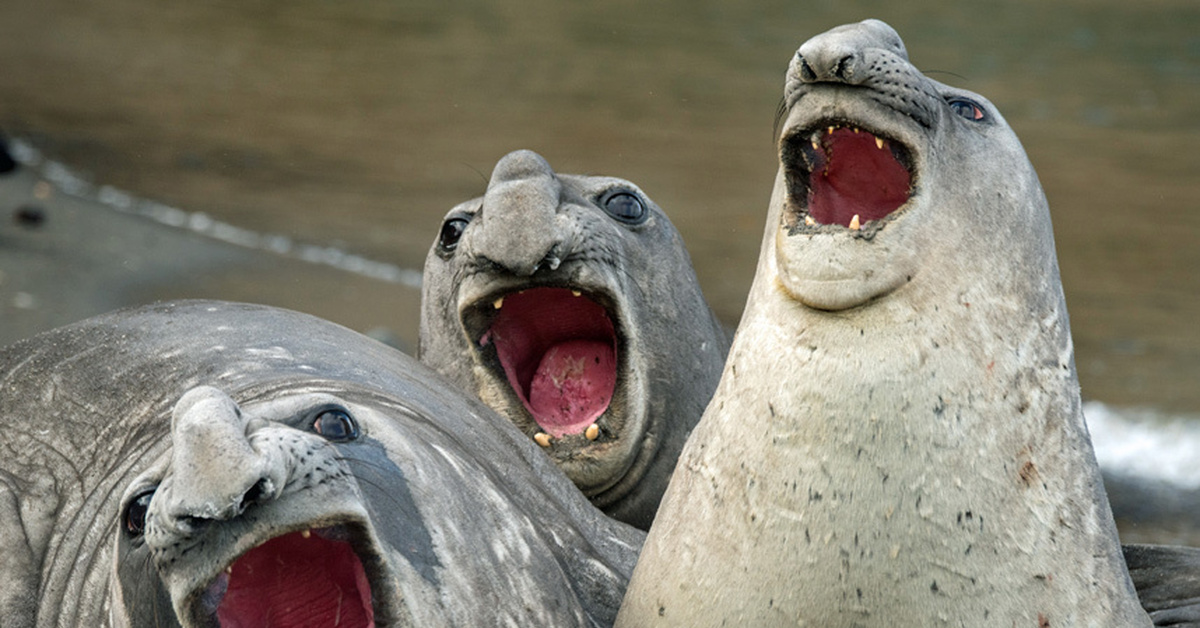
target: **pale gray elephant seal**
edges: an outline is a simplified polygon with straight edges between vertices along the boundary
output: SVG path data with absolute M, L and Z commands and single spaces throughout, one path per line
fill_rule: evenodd
M 1094 626 L 1150 626 L 1131 584 L 1084 422 L 1049 215 L 1038 180 L 1016 136 L 987 99 L 928 79 L 910 64 L 900 37 L 883 22 L 870 20 L 820 34 L 800 47 L 787 72 L 780 164 L 755 281 L 718 390 L 684 450 L 628 589 L 617 626 Z
M 273 626 L 610 626 L 644 534 L 597 511 L 534 444 L 472 397 L 400 352 L 324 320 L 273 308 L 212 302 L 181 302 L 113 313 L 39 335 L 0 350 L 0 617 L 4 626 Z
M 683 242 L 665 214 L 636 185 L 618 178 L 557 174 L 539 154 L 526 150 L 509 153 L 497 163 L 484 196 L 458 205 L 448 213 L 425 262 L 419 358 L 479 397 L 535 440 L 595 504 L 612 516 L 643 528 L 650 524 L 684 442 L 716 387 L 728 348 L 727 336 L 704 300 Z

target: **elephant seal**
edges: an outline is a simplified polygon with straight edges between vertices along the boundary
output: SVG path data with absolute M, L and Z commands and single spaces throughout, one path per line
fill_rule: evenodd
M 597 511 L 532 442 L 473 398 L 407 356 L 340 326 L 295 312 L 251 305 L 189 301 L 125 310 L 40 334 L 0 350 L 0 538 L 0 613 L 6 626 L 241 626 L 610 625 L 644 534 Z
M 727 335 L 704 300 L 682 239 L 665 214 L 634 184 L 618 178 L 557 174 L 539 154 L 524 149 L 508 154 L 497 163 L 484 196 L 455 206 L 446 216 L 424 266 L 419 359 L 478 396 L 537 442 L 596 505 L 614 517 L 645 529 L 650 524 L 684 442 L 716 387 L 728 348 Z
M 1196 548 L 1132 544 L 1123 546 L 1123 551 L 1133 581 L 1138 591 L 1139 600 L 1154 622 L 1154 626 L 1171 626 L 1177 628 L 1200 628 L 1200 549 Z
M 830 30 L 802 44 L 787 70 L 780 161 L 756 277 L 717 392 L 686 446 L 631 581 L 616 625 L 891 626 L 1149 626 L 1128 575 L 1084 422 L 1048 209 L 1037 178 L 1017 138 L 993 105 L 978 95 L 932 81 L 910 64 L 901 38 L 884 22 L 871 20 Z

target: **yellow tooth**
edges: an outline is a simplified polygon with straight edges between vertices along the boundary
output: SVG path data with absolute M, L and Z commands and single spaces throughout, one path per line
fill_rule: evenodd
M 829 134 L 831 134 L 834 132 L 835 128 L 834 126 L 829 126 L 827 130 L 828 135 Z
M 537 444 L 544 448 L 550 447 L 551 441 L 550 437 L 548 434 L 541 432 L 534 435 L 534 439 Z
M 811 140 L 811 144 L 814 150 L 820 150 L 820 146 L 818 141 L 815 137 Z
M 805 215 L 805 223 L 807 226 L 811 226 L 815 225 L 815 220 L 810 216 Z
M 231 574 L 232 572 L 232 564 L 225 569 L 225 573 L 227 574 Z
M 503 304 L 504 297 L 498 297 L 493 303 L 494 308 L 497 309 L 501 309 Z
M 581 291 L 577 290 L 571 290 L 572 295 L 576 297 L 582 296 L 581 295 Z
M 586 429 L 584 434 L 587 439 L 593 441 L 597 439 L 599 435 L 599 427 L 597 424 L 593 423 Z
M 301 532 L 301 537 L 307 539 L 311 537 L 311 530 L 307 529 Z
M 884 142 L 883 138 L 875 137 L 875 142 L 878 148 L 882 150 L 884 146 Z
M 856 134 L 860 132 L 860 129 L 857 127 L 853 127 L 853 133 L 855 133 Z
M 852 218 L 849 224 L 849 229 L 856 230 L 860 229 L 860 222 L 859 215 L 855 214 Z

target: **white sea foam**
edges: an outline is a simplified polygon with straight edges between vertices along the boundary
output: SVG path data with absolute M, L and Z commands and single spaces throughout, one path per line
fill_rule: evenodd
M 1083 408 L 1099 464 L 1108 473 L 1164 482 L 1185 490 L 1200 490 L 1200 416 L 1169 415 L 1146 409 L 1114 408 L 1099 402 L 1086 402 Z
M 390 263 L 372 260 L 332 247 L 295 242 L 288 236 L 269 233 L 259 233 L 216 220 L 202 212 L 190 212 L 165 205 L 158 202 L 139 198 L 123 190 L 107 185 L 98 187 L 63 164 L 45 159 L 38 150 L 26 142 L 13 138 L 10 143 L 9 149 L 15 160 L 39 172 L 43 178 L 63 193 L 85 200 L 97 202 L 116 211 L 138 215 L 173 228 L 187 230 L 224 242 L 317 264 L 331 266 L 344 271 L 416 289 L 421 287 L 422 275 L 420 270 L 406 268 Z

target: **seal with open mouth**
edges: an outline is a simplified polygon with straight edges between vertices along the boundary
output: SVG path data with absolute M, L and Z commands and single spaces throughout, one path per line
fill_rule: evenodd
M 450 210 L 425 264 L 419 358 L 481 398 L 537 442 L 595 504 L 614 517 L 644 528 L 649 525 L 683 444 L 716 386 L 728 347 L 726 335 L 704 299 L 679 234 L 662 211 L 636 185 L 618 178 L 556 174 L 541 156 L 526 150 L 507 154 L 496 165 L 485 195 Z
M 779 168 L 755 281 L 718 390 L 684 450 L 628 589 L 617 624 L 628 626 L 1149 626 L 1127 571 L 1082 414 L 1069 329 L 1046 200 L 1021 144 L 995 108 L 979 95 L 933 82 L 910 64 L 901 38 L 882 21 L 870 20 L 825 32 L 802 45 L 787 71 Z
M 597 511 L 535 445 L 482 404 L 407 356 L 335 324 L 281 309 L 214 302 L 178 302 L 112 313 L 32 337 L 0 350 L 0 613 L 4 626 L 149 626 L 222 627 L 502 625 L 610 626 L 644 534 Z

